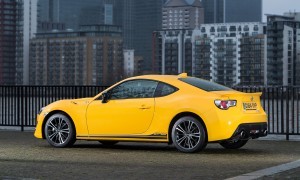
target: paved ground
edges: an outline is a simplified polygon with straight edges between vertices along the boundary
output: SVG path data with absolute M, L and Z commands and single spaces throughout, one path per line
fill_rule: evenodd
M 300 168 L 296 168 L 294 169 L 280 173 L 279 173 L 272 175 L 261 178 L 263 180 L 270 180 L 279 179 L 277 180 L 284 179 L 290 179 L 297 180 L 295 179 L 299 180 L 300 178 Z
M 50 147 L 45 140 L 34 139 L 32 132 L 24 132 L 0 131 L 0 179 L 60 179 L 64 178 L 81 179 L 224 179 L 234 177 L 267 168 L 299 160 L 300 158 L 300 141 L 294 141 L 291 142 L 285 141 L 252 140 L 243 148 L 239 150 L 226 150 L 217 144 L 209 144 L 204 151 L 194 154 L 187 154 L 178 152 L 173 146 L 169 146 L 165 144 L 153 144 L 121 143 L 111 147 L 105 147 L 98 142 L 78 141 L 73 148 L 68 148 L 62 149 Z M 292 170 L 261 178 L 262 179 L 282 179 L 287 178 L 296 179 L 300 179 L 300 167 Z

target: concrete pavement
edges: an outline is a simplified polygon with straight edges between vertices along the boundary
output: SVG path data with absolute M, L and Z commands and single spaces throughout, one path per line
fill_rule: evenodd
M 224 149 L 218 144 L 209 144 L 205 150 L 201 152 L 193 154 L 187 154 L 178 152 L 174 147 L 166 144 L 128 143 L 120 143 L 111 147 L 106 147 L 97 142 L 89 141 L 77 141 L 73 148 L 53 148 L 44 140 L 35 139 L 32 132 L 4 131 L 0 131 L 0 179 L 60 179 L 64 178 L 81 179 L 223 179 L 235 177 L 245 174 L 288 163 L 296 161 L 300 159 L 300 141 L 286 141 L 252 140 L 244 147 L 238 150 L 228 150 Z M 299 168 L 294 169 L 264 177 L 261 179 L 286 178 L 299 178 Z

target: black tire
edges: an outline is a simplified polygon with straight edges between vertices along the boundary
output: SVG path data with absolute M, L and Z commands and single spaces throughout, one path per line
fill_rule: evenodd
M 75 143 L 76 139 L 76 134 L 74 126 L 71 120 L 65 115 L 59 113 L 53 115 L 49 118 L 47 120 L 44 128 L 45 136 L 49 144 L 55 147 L 59 147 L 60 148 L 72 146 Z
M 188 116 L 180 118 L 176 121 L 172 128 L 172 140 L 175 146 L 178 150 L 182 152 L 189 153 L 197 152 L 201 150 L 206 147 L 207 142 L 206 141 L 206 134 L 205 130 L 203 126 L 198 120 L 193 117 L 189 116 Z
M 118 143 L 118 141 L 112 141 L 109 140 L 105 141 L 99 141 L 100 143 L 106 146 L 112 146 Z
M 238 149 L 244 146 L 248 141 L 249 140 L 239 140 L 235 142 L 229 141 L 224 141 L 220 142 L 220 145 L 227 149 Z

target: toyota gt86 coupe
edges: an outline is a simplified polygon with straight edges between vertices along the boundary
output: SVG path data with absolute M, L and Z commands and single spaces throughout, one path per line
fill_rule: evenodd
M 194 152 L 204 149 L 207 143 L 215 142 L 219 143 L 225 148 L 232 149 L 236 149 L 245 145 L 249 139 L 254 139 L 267 135 L 267 117 L 261 105 L 260 100 L 261 93 L 243 93 L 215 83 L 201 79 L 189 76 L 185 73 L 178 75 L 147 75 L 129 78 L 122 81 L 112 86 L 94 97 L 88 98 L 56 101 L 41 109 L 37 117 L 37 125 L 34 135 L 38 138 L 43 138 L 47 140 L 49 144 L 55 147 L 65 147 L 73 145 L 76 140 L 93 140 L 98 141 L 104 145 L 112 145 L 122 141 L 141 142 L 152 142 L 173 144 L 179 151 L 186 152 Z

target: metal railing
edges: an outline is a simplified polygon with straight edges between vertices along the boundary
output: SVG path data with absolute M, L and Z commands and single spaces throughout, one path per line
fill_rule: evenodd
M 92 97 L 107 88 L 106 86 L 0 86 L 0 126 L 13 126 L 20 127 L 23 132 L 24 127 L 34 127 L 36 124 L 36 115 L 40 108 L 54 101 L 62 99 L 69 99 L 87 97 Z M 245 92 L 262 92 L 261 103 L 268 116 L 268 129 L 270 134 L 277 134 L 286 135 L 286 139 L 288 140 L 290 135 L 300 135 L 300 109 L 299 105 L 300 87 L 235 87 L 234 89 Z
M 36 124 L 36 116 L 39 110 L 46 105 L 58 100 L 65 99 L 70 99 L 88 97 L 93 97 L 108 87 L 104 86 L 0 86 L 0 126 L 13 126 L 20 127 L 23 132 L 24 127 L 34 127 Z
M 300 100 L 300 87 L 280 86 L 278 87 L 236 87 L 237 90 L 245 92 L 262 92 L 261 103 L 264 109 L 268 116 L 268 130 L 270 134 L 277 134 L 286 135 L 286 140 L 289 140 L 289 135 L 300 135 L 300 125 L 299 127 L 300 119 L 300 108 L 299 104 Z

